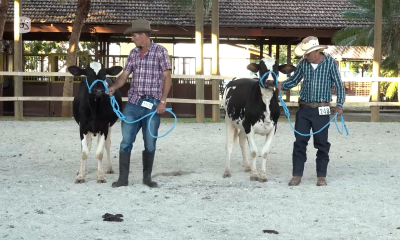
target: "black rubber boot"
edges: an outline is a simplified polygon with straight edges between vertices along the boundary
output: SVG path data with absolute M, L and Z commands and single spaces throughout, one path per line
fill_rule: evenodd
M 152 153 L 144 151 L 142 153 L 143 171 L 143 184 L 144 184 L 151 188 L 155 188 L 159 185 L 155 182 L 151 180 L 151 176 L 154 159 L 155 153 Z
M 112 185 L 113 188 L 124 186 L 128 186 L 128 180 L 130 165 L 130 159 L 131 153 L 129 152 L 120 152 L 119 161 L 119 177 L 117 182 L 113 182 Z

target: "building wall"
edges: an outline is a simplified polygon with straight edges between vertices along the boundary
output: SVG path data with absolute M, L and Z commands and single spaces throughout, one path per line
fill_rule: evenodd
M 235 47 L 230 45 L 224 44 L 220 44 L 220 75 L 225 76 L 233 76 L 241 77 L 245 76 L 249 77 L 251 76 L 250 72 L 246 68 L 250 61 L 250 53 L 248 50 Z M 196 44 L 159 44 L 165 47 L 168 51 L 169 55 L 175 58 L 196 58 Z M 213 52 L 212 44 L 204 44 L 204 52 L 203 54 L 205 59 L 204 68 L 204 74 L 211 74 L 211 60 Z M 123 55 L 128 55 L 135 46 L 135 44 L 131 43 L 121 43 L 120 54 Z M 187 74 L 194 74 L 195 70 L 195 64 L 194 60 L 190 62 L 190 70 L 187 70 Z M 173 72 L 177 74 L 183 74 L 180 72 Z M 176 71 L 180 71 L 177 68 Z

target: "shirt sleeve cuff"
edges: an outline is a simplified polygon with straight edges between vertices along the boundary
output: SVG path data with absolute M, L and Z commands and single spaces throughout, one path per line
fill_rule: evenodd
M 343 104 L 337 103 L 336 107 L 339 108 L 343 108 Z
M 285 82 L 282 82 L 282 84 L 281 91 L 285 91 L 288 90 L 285 86 Z

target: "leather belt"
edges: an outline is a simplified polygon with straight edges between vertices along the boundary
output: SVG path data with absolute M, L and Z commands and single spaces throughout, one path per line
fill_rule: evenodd
M 149 95 L 144 95 L 140 96 L 140 99 L 154 99 L 154 97 Z
M 323 106 L 330 106 L 330 103 L 326 102 L 311 102 L 309 103 L 302 100 L 300 100 L 299 103 L 301 105 L 307 105 L 313 108 L 315 108 Z

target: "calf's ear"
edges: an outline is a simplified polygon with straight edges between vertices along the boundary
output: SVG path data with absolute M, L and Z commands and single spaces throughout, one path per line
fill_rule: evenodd
M 282 64 L 284 65 L 280 65 L 278 69 L 281 72 L 285 74 L 288 74 L 294 72 L 297 68 L 294 66 L 290 64 Z
M 247 67 L 247 69 L 254 73 L 258 72 L 260 69 L 259 64 L 254 63 L 250 63 Z
M 76 66 L 72 66 L 68 67 L 68 73 L 69 71 L 72 75 L 77 76 L 85 75 L 86 71 L 85 73 L 85 70 L 80 68 Z
M 122 67 L 120 66 L 114 66 L 110 68 L 107 68 L 106 70 L 106 74 L 112 76 L 118 75 L 122 70 Z

